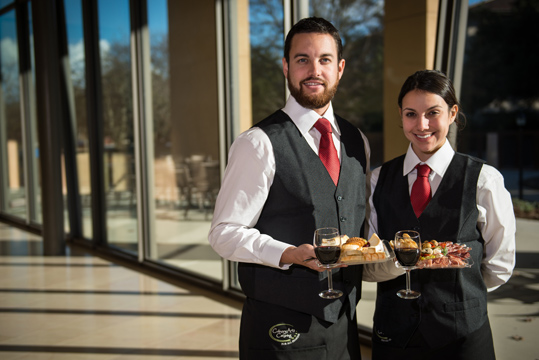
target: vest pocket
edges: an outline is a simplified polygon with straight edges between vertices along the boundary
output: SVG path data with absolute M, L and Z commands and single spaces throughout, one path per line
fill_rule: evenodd
M 298 349 L 277 350 L 271 349 L 249 349 L 248 351 L 249 355 L 248 359 L 259 360 L 273 360 L 277 359 L 282 360 L 327 360 L 327 351 L 326 346 L 317 346 L 315 347 L 310 347 Z
M 453 319 L 446 325 L 450 325 L 453 329 L 449 335 L 451 340 L 452 341 L 467 335 L 475 331 L 481 327 L 488 318 L 486 308 L 486 303 L 484 307 L 478 297 L 461 302 L 449 303 L 444 304 L 444 311 L 447 318 L 444 320 Z
M 475 308 L 480 306 L 480 302 L 478 298 L 474 298 L 462 302 L 446 303 L 444 305 L 444 311 L 447 312 L 452 312 L 463 311 Z

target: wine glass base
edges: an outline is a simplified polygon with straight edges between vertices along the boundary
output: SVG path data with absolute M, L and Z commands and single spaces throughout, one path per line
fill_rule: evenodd
M 320 297 L 326 299 L 335 299 L 341 297 L 343 294 L 343 292 L 339 290 L 326 290 L 319 293 L 319 295 Z
M 405 290 L 401 290 L 396 293 L 400 298 L 407 299 L 415 299 L 421 296 L 421 293 L 416 291 L 411 290 L 409 291 Z

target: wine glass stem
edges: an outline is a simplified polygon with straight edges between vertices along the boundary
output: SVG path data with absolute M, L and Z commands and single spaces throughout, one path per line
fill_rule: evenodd
M 327 269 L 328 275 L 328 288 L 330 291 L 333 290 L 332 272 L 330 268 Z
M 406 270 L 406 292 L 409 293 L 411 292 L 410 275 L 410 270 Z

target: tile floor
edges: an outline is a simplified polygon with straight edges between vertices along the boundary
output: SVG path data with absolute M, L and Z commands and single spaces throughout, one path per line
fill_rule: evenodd
M 239 305 L 228 299 L 210 296 L 205 292 L 195 288 L 175 286 L 96 257 L 84 255 L 61 257 L 21 256 L 0 256 L 0 360 L 21 359 L 145 359 L 238 359 L 237 342 L 241 309 Z M 12 238 L 23 236 L 13 229 L 0 228 L 1 240 L 5 239 L 6 232 L 11 232 Z

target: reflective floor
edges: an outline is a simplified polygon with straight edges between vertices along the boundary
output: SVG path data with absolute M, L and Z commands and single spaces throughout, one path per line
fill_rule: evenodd
M 178 287 L 137 272 L 85 254 L 71 254 L 65 257 L 39 257 L 40 238 L 0 224 L 0 336 L 0 359 L 169 359 L 173 358 L 190 359 L 238 359 L 237 344 L 241 309 L 238 303 L 188 286 Z M 35 256 L 22 256 L 26 253 Z

